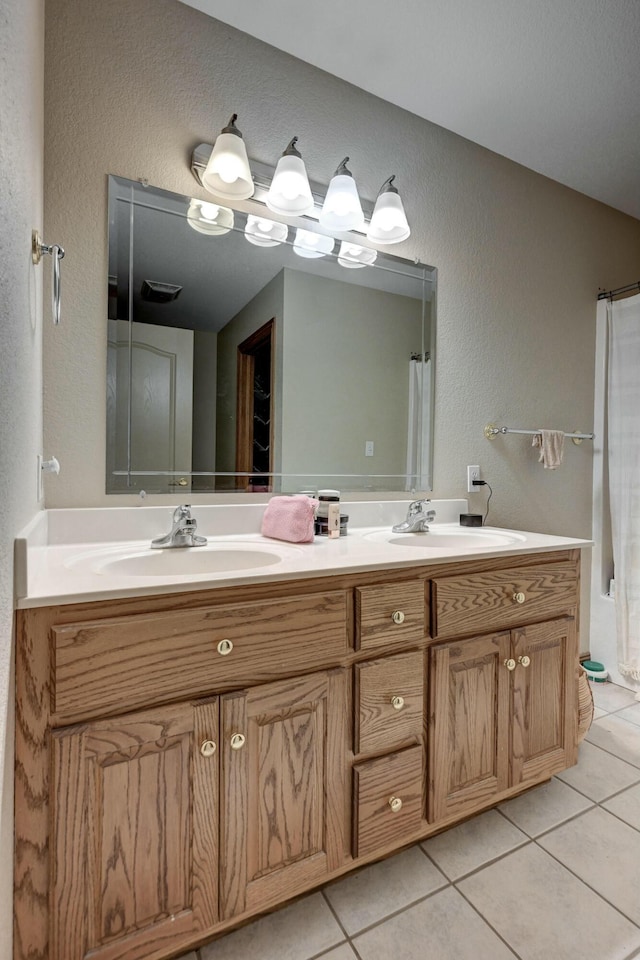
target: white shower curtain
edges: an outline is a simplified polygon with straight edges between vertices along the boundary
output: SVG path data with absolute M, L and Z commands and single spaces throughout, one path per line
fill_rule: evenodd
M 609 351 L 608 392 L 608 426 L 609 478 L 613 547 L 616 588 L 615 592 L 618 657 L 618 668 L 621 675 L 640 681 L 640 295 L 608 304 Z
M 408 435 L 407 440 L 407 490 L 423 489 L 429 476 L 429 455 L 431 447 L 430 431 L 431 427 L 430 409 L 431 387 L 431 360 L 426 361 L 411 359 L 409 365 Z

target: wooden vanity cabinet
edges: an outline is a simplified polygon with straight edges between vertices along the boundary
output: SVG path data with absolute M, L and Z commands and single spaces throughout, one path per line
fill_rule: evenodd
M 200 704 L 183 704 L 57 730 L 52 735 L 51 844 L 51 958 L 58 960 L 145 958 L 169 949 L 174 942 L 211 928 L 218 920 L 217 866 L 218 858 L 218 779 L 215 760 L 203 754 L 200 744 L 217 742 L 218 704 L 216 700 Z
M 16 673 L 16 828 L 14 960 L 161 960 L 184 953 L 261 912 L 515 794 L 576 761 L 578 552 L 556 554 L 497 558 L 277 583 L 18 611 Z

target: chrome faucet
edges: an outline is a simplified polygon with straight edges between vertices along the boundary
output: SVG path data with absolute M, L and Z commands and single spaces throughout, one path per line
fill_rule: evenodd
M 434 521 L 436 514 L 435 509 L 428 509 L 427 506 L 431 501 L 427 499 L 412 501 L 409 506 L 406 520 L 392 527 L 393 533 L 405 533 L 428 532 L 430 523 Z
M 206 545 L 207 538 L 196 534 L 197 520 L 191 516 L 190 505 L 181 505 L 173 512 L 173 523 L 172 530 L 167 535 L 152 540 L 151 548 L 192 547 Z

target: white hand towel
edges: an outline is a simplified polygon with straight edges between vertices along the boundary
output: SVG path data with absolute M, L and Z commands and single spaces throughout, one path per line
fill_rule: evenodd
M 541 452 L 538 461 L 543 463 L 545 469 L 555 469 L 561 465 L 563 457 L 565 435 L 563 431 L 543 429 L 533 437 L 532 446 L 537 447 L 541 447 Z

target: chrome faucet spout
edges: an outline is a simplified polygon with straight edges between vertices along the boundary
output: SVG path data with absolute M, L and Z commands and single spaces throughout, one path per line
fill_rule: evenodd
M 402 522 L 393 526 L 391 530 L 395 533 L 425 533 L 429 531 L 429 524 L 435 520 L 436 514 L 435 509 L 427 507 L 432 502 L 428 499 L 413 501 L 409 506 L 406 519 Z
M 196 534 L 197 520 L 191 516 L 191 506 L 186 504 L 178 507 L 173 513 L 172 528 L 170 532 L 164 536 L 152 540 L 151 547 L 158 548 L 189 547 L 202 546 L 207 543 L 207 538 Z

